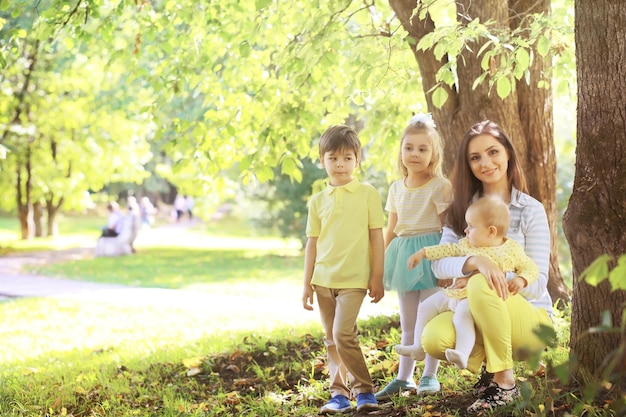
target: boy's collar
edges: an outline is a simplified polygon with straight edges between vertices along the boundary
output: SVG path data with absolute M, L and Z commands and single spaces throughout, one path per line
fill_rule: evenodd
M 327 184 L 326 192 L 331 195 L 335 190 L 340 189 L 344 189 L 350 192 L 354 192 L 358 187 L 360 183 L 359 183 L 358 179 L 354 178 L 350 181 L 350 182 L 344 185 L 340 186 L 334 186 L 328 183 Z

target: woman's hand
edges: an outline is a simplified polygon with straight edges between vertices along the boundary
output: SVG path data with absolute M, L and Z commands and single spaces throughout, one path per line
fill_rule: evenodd
M 471 265 L 473 270 L 476 271 L 484 276 L 490 288 L 494 289 L 503 300 L 507 300 L 509 293 L 505 273 L 492 261 L 488 258 L 483 256 L 471 256 L 466 263 L 466 267 Z

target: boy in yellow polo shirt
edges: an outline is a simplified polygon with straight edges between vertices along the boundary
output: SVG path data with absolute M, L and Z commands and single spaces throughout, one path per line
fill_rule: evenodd
M 383 277 L 384 246 L 382 230 L 384 223 L 381 197 L 376 189 L 353 178 L 353 174 L 360 161 L 361 145 L 357 132 L 348 126 L 337 125 L 329 128 L 320 139 L 319 146 L 320 160 L 329 177 L 326 189 L 312 196 L 310 200 L 306 231 L 308 237 L 305 254 L 304 289 L 302 298 L 303 308 L 313 310 L 313 293 L 317 294 L 317 301 L 325 334 L 330 382 L 331 400 L 321 408 L 320 414 L 331 414 L 347 412 L 353 408 L 349 399 L 353 393 L 357 400 L 357 411 L 372 411 L 379 408 L 373 393 L 373 383 L 360 347 L 357 330 L 357 317 L 367 291 L 375 304 L 384 297 Z

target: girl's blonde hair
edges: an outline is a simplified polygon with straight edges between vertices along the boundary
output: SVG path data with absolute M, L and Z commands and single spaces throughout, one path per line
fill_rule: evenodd
M 436 126 L 430 113 L 425 114 L 421 113 L 412 117 L 407 127 L 405 128 L 401 138 L 397 164 L 399 171 L 404 177 L 408 177 L 408 171 L 402 162 L 402 149 L 404 138 L 409 134 L 426 134 L 431 140 L 432 150 L 432 160 L 428 168 L 428 173 L 432 176 L 444 177 L 442 167 L 443 163 L 442 156 L 442 145 L 440 136 L 436 129 Z

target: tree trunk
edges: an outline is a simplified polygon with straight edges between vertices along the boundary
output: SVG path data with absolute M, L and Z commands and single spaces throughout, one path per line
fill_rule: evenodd
M 557 232 L 556 187 L 556 165 L 553 136 L 553 126 L 551 92 L 536 87 L 536 83 L 543 77 L 550 64 L 550 57 L 543 58 L 535 52 L 531 69 L 531 85 L 527 86 L 524 81 L 518 82 L 512 94 L 503 101 L 494 92 L 490 93 L 486 81 L 474 89 L 472 84 L 484 71 L 481 67 L 481 58 L 475 55 L 485 40 L 480 40 L 480 44 L 468 45 L 458 62 L 457 69 L 458 80 L 455 88 L 445 87 L 448 93 L 448 99 L 442 108 L 438 109 L 433 105 L 431 95 L 426 95 L 427 103 L 444 141 L 444 171 L 450 175 L 460 142 L 468 128 L 476 122 L 487 118 L 496 122 L 503 127 L 515 145 L 527 175 L 530 194 L 542 202 L 546 210 L 551 234 L 551 254 L 548 289 L 553 300 L 570 301 L 569 292 L 560 273 L 556 240 Z M 550 0 L 511 0 L 507 3 L 499 0 L 485 0 L 478 2 L 470 0 L 457 1 L 457 16 L 464 24 L 478 17 L 481 22 L 494 21 L 501 29 L 509 29 L 525 23 L 519 19 L 528 13 L 544 11 L 548 13 L 550 9 Z M 390 4 L 407 32 L 417 41 L 434 30 L 434 24 L 429 15 L 423 20 L 413 13 L 418 4 L 415 0 L 390 0 Z M 421 73 L 423 90 L 428 91 L 437 85 L 435 74 L 445 62 L 437 59 L 432 50 L 413 50 Z
M 28 162 L 22 166 L 18 161 L 18 165 L 16 169 L 16 198 L 18 217 L 20 223 L 21 239 L 24 240 L 32 239 L 33 222 L 32 217 L 32 206 L 30 200 L 31 185 L 30 162 Z M 26 180 L 22 180 L 22 172 L 23 168 L 27 170 Z
M 570 293 L 563 281 L 559 268 L 558 246 L 557 241 L 556 160 L 553 134 L 554 130 L 552 93 L 550 89 L 536 87 L 537 83 L 542 79 L 551 85 L 550 73 L 551 57 L 542 58 L 536 50 L 530 67 L 531 77 L 530 85 L 524 80 L 517 81 L 516 86 L 521 124 L 524 129 L 528 152 L 526 153 L 525 164 L 530 194 L 542 202 L 548 215 L 551 240 L 550 263 L 548 290 L 553 301 L 566 302 L 571 300 Z M 510 8 L 511 28 L 523 28 L 528 26 L 528 20 L 523 19 L 524 15 L 530 13 L 539 13 L 550 14 L 550 0 L 537 1 L 533 0 L 510 0 Z
M 56 220 L 56 215 L 63 203 L 64 199 L 63 197 L 60 197 L 58 203 L 54 205 L 54 196 L 46 197 L 47 226 L 47 232 L 48 236 L 57 236 L 58 230 Z
M 43 215 L 43 208 L 41 203 L 37 201 L 33 205 L 33 215 L 34 237 L 43 237 L 43 227 L 42 223 Z
M 626 291 L 611 292 L 607 281 L 595 288 L 577 278 L 600 255 L 607 254 L 615 258 L 626 252 L 626 177 L 624 167 L 626 156 L 626 111 L 623 99 L 626 95 L 626 70 L 622 64 L 626 59 L 626 2 L 610 0 L 576 0 L 575 5 L 575 27 L 578 92 L 576 167 L 573 190 L 563 221 L 563 226 L 572 254 L 574 302 L 572 308 L 571 338 L 570 343 L 572 356 L 578 360 L 579 373 L 598 375 L 605 370 L 605 360 L 620 344 L 620 334 L 586 333 L 588 329 L 601 323 L 601 314 L 609 310 L 614 326 L 622 325 L 622 313 L 626 300 Z

